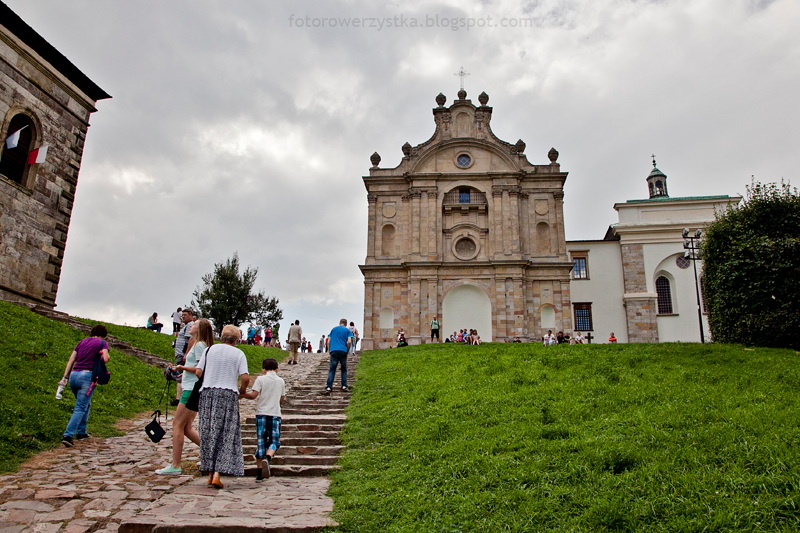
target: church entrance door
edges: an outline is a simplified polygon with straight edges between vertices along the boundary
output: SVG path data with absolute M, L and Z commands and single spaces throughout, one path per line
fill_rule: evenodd
M 478 287 L 471 285 L 460 285 L 450 290 L 445 297 L 442 306 L 442 343 L 447 336 L 462 329 L 477 329 L 478 334 L 483 342 L 493 342 L 492 325 L 492 311 L 489 297 Z

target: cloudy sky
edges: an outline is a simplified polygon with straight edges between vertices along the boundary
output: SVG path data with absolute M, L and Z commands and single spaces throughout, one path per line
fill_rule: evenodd
M 550 146 L 559 149 L 562 169 L 570 173 L 564 190 L 567 239 L 598 239 L 616 219 L 613 203 L 645 196 L 652 152 L 668 177 L 671 196 L 743 194 L 752 174 L 762 181 L 796 180 L 800 115 L 800 4 L 794 0 L 695 0 L 673 1 L 575 0 L 394 2 L 346 1 L 187 0 L 119 2 L 100 0 L 4 0 L 11 8 L 114 98 L 99 102 L 88 133 L 57 302 L 59 311 L 122 323 L 142 324 L 153 310 L 164 316 L 188 302 L 202 275 L 237 251 L 243 264 L 260 268 L 256 287 L 278 297 L 287 321 L 298 318 L 314 342 L 343 316 L 362 324 L 364 284 L 358 267 L 366 255 L 366 195 L 361 176 L 368 173 L 370 154 L 380 152 L 384 168 L 400 163 L 402 143 L 420 144 L 432 135 L 434 98 L 441 91 L 452 101 L 460 85 L 455 73 L 462 65 L 470 74 L 464 85 L 474 102 L 481 91 L 489 93 L 494 133 L 511 143 L 522 137 L 530 162 L 545 163 Z

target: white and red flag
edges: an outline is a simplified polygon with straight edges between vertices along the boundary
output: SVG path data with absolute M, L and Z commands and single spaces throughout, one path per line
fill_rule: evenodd
M 30 152 L 28 158 L 28 164 L 36 164 L 45 162 L 48 146 L 46 145 Z
M 7 137 L 6 141 L 6 145 L 8 149 L 16 148 L 19 142 L 20 136 L 21 131 L 28 127 L 27 125 L 22 127 L 14 133 Z

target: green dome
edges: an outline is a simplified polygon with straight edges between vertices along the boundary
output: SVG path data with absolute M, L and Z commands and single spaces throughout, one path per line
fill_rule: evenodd
M 666 178 L 666 175 L 657 168 L 655 166 L 649 175 L 648 178 L 658 177 L 662 177 Z

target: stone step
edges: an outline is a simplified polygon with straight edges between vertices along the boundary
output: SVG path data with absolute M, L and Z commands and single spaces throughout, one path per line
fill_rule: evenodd
M 345 447 L 341 445 L 319 446 L 310 446 L 282 445 L 275 456 L 296 456 L 319 455 L 325 455 L 330 456 L 339 455 Z M 243 446 L 245 456 L 255 455 L 255 445 Z
M 299 455 L 297 456 L 275 456 L 272 460 L 271 465 L 335 465 L 339 459 L 339 456 L 309 455 Z
M 280 442 L 282 446 L 302 446 L 306 447 L 323 446 L 332 446 L 339 445 L 341 442 L 339 438 L 302 438 L 285 437 L 281 434 Z M 246 438 L 242 437 L 242 446 L 257 445 L 257 438 Z
M 270 466 L 271 475 L 277 477 L 323 477 L 334 471 L 340 470 L 340 466 L 336 465 L 296 465 L 292 466 L 280 465 Z M 257 466 L 254 465 L 250 466 L 245 466 L 245 476 L 255 476 L 258 472 Z
M 344 415 L 323 415 L 317 416 L 301 415 L 292 415 L 287 417 L 283 417 L 282 422 L 288 425 L 308 424 L 337 425 L 343 424 L 346 418 Z M 244 423 L 255 426 L 255 417 L 247 417 Z
M 334 439 L 339 438 L 339 431 L 291 431 L 281 428 L 281 440 L 290 438 L 295 439 Z M 256 439 L 256 434 L 255 430 L 249 431 L 242 427 L 242 439 Z
M 344 408 L 328 408 L 330 409 L 322 408 L 308 408 L 302 407 L 300 408 L 296 408 L 282 409 L 282 413 L 284 416 L 301 414 L 302 415 L 314 415 L 337 414 L 344 414 Z

